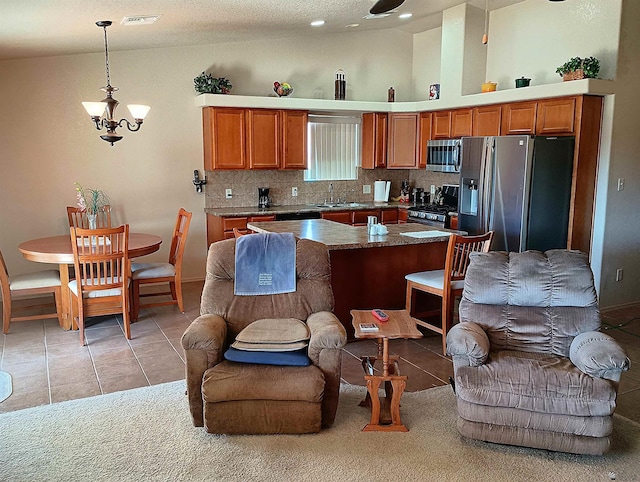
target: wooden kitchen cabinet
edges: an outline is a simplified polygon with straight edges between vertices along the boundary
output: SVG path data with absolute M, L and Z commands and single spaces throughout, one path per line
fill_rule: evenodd
M 427 144 L 431 137 L 432 114 L 429 112 L 421 112 L 419 119 L 419 146 L 418 151 L 419 155 L 417 168 L 425 170 L 427 161 Z
M 226 169 L 244 169 L 248 167 L 248 162 L 245 135 L 246 124 L 245 119 L 245 109 L 232 108 L 204 107 L 203 112 L 203 124 L 204 166 L 205 170 Z
M 249 165 L 250 169 L 279 169 L 281 162 L 281 151 L 280 113 L 278 110 L 264 109 L 246 109 L 246 136 Z
M 204 164 L 205 170 L 230 169 L 306 169 L 307 111 L 268 109 L 256 109 L 205 107 L 203 111 L 203 126 Z
M 408 210 L 403 208 L 398 208 L 398 224 L 402 224 L 407 223 L 408 219 Z
M 451 111 L 438 111 L 432 113 L 431 126 L 431 139 L 449 139 L 451 134 Z
M 582 107 L 582 97 L 568 97 L 570 98 L 550 99 L 537 102 L 536 135 L 575 135 L 580 119 L 580 115 L 576 115 L 577 109 Z
M 399 220 L 399 208 L 389 208 L 387 209 L 381 209 L 379 221 L 382 224 L 398 224 Z
M 207 245 L 220 240 L 229 239 L 234 237 L 233 229 L 236 228 L 243 234 L 247 234 L 251 232 L 247 227 L 247 222 L 258 222 L 275 221 L 275 215 L 245 216 L 234 217 L 224 216 L 218 216 L 207 214 L 206 223 L 207 221 Z
M 361 167 L 364 169 L 385 168 L 387 161 L 387 113 L 362 113 L 362 134 Z
M 408 169 L 417 168 L 418 164 L 418 141 L 419 137 L 418 128 L 418 123 L 419 115 L 416 113 L 390 113 L 388 116 L 387 159 L 387 169 Z
M 473 121 L 472 136 L 500 136 L 501 120 L 501 114 L 502 110 L 500 105 L 491 105 L 487 106 L 477 107 L 473 109 Z
M 502 107 L 502 114 L 501 135 L 513 135 L 524 134 L 532 135 L 535 133 L 537 106 L 537 102 L 520 102 L 505 104 Z
M 459 138 L 465 136 L 472 136 L 473 113 L 473 109 L 459 109 L 451 111 L 451 129 L 450 138 Z
M 280 110 L 282 133 L 282 158 L 281 169 L 296 169 L 303 170 L 308 168 L 307 163 L 307 135 L 308 111 L 292 110 Z
M 321 213 L 321 218 L 340 223 L 347 224 L 352 224 L 352 211 L 329 211 Z
M 366 210 L 358 210 L 352 212 L 352 224 L 355 226 L 366 226 L 368 221 L 368 216 L 374 216 L 377 218 L 377 222 L 380 223 L 381 221 L 381 209 L 368 209 Z

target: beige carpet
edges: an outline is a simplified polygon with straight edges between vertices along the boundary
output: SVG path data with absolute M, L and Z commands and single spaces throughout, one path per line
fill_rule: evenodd
M 602 481 L 640 481 L 640 425 L 616 415 L 612 451 L 603 457 L 579 456 L 491 444 L 463 439 L 456 431 L 454 397 L 449 386 L 404 395 L 402 401 L 402 420 L 411 430 L 407 433 L 365 433 L 361 430 L 368 420 L 368 409 L 356 406 L 365 393 L 365 388 L 344 385 L 335 426 L 318 434 L 297 436 L 214 436 L 192 426 L 189 419 L 183 381 L 23 410 L 0 415 L 0 480 L 17 481 L 254 481 L 376 481 L 380 480 L 489 481 Z

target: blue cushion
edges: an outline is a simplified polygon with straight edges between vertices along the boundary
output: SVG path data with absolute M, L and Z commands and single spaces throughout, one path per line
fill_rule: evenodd
M 311 364 L 311 361 L 307 355 L 307 348 L 293 351 L 282 352 L 252 351 L 240 350 L 230 347 L 224 354 L 224 358 L 230 361 L 241 363 L 263 364 L 272 365 L 295 366 L 307 366 Z

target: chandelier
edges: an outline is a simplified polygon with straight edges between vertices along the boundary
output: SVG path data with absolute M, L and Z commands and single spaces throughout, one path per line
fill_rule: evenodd
M 112 145 L 123 138 L 117 133 L 116 129 L 126 124 L 128 130 L 134 132 L 139 130 L 144 119 L 150 110 L 150 106 L 135 104 L 126 105 L 135 120 L 134 124 L 130 123 L 127 119 L 115 120 L 115 110 L 119 103 L 113 96 L 113 92 L 117 91 L 119 88 L 111 86 L 110 81 L 109 58 L 106 28 L 111 25 L 112 21 L 97 21 L 96 25 L 103 28 L 104 32 L 106 74 L 107 85 L 100 89 L 106 93 L 106 98 L 99 102 L 82 102 L 83 106 L 94 122 L 97 130 L 106 129 L 106 133 L 99 137 Z

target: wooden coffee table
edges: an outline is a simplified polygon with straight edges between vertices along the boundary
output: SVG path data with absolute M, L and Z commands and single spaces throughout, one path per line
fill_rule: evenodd
M 421 338 L 422 334 L 416 327 L 415 321 L 406 310 L 384 310 L 389 317 L 388 321 L 382 322 L 373 316 L 370 310 L 351 310 L 352 322 L 355 332 L 355 337 L 365 339 L 376 339 L 378 343 L 378 356 L 361 357 L 367 384 L 367 397 L 360 405 L 371 405 L 371 418 L 369 423 L 364 427 L 362 431 L 400 431 L 405 432 L 409 430 L 400 421 L 400 398 L 406 386 L 407 376 L 400 376 L 397 362 L 398 357 L 389 355 L 388 340 L 400 338 Z M 378 326 L 378 330 L 372 332 L 360 330 L 360 323 L 374 323 Z M 382 359 L 382 375 L 374 375 L 374 366 L 377 359 Z M 379 395 L 379 388 L 383 381 L 385 385 L 385 398 L 381 401 Z M 386 420 L 390 419 L 390 423 L 380 422 Z

